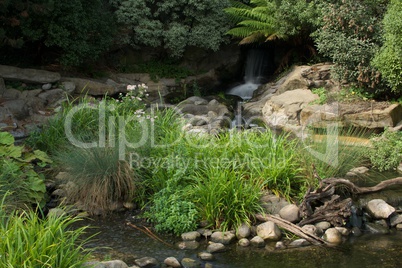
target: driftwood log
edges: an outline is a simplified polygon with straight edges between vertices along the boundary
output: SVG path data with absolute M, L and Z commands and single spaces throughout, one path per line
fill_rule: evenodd
M 261 221 L 271 221 L 275 223 L 280 227 L 306 240 L 315 245 L 323 245 L 328 243 L 320 238 L 303 230 L 300 226 L 321 221 L 327 221 L 336 226 L 341 226 L 350 217 L 351 213 L 352 199 L 350 198 L 341 199 L 339 195 L 335 194 L 336 188 L 340 185 L 347 188 L 351 194 L 356 195 L 380 191 L 390 186 L 402 184 L 402 177 L 398 177 L 390 180 L 383 181 L 372 187 L 358 187 L 347 179 L 339 178 L 332 178 L 321 180 L 318 188 L 313 191 L 309 189 L 304 197 L 303 201 L 300 206 L 301 215 L 303 219 L 297 225 L 273 215 L 266 215 L 258 214 L 254 216 Z

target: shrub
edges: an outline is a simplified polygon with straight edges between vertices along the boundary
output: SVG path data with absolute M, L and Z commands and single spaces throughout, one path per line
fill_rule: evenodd
M 371 61 L 379 47 L 381 41 L 382 29 L 381 23 L 385 10 L 387 0 L 361 0 L 357 1 L 353 0 L 348 0 L 344 1 L 320 1 L 319 5 L 322 14 L 321 25 L 313 35 L 318 51 L 323 55 L 330 58 L 335 64 L 332 71 L 333 77 L 342 82 L 350 83 L 354 83 L 371 90 L 378 90 L 378 86 L 380 82 L 380 76 L 378 71 L 370 65 Z
M 6 192 L 10 192 L 6 199 L 7 204 L 17 207 L 20 207 L 36 205 L 43 206 L 46 200 L 45 198 L 46 190 L 43 174 L 37 173 L 37 168 L 45 167 L 51 161 L 44 152 L 38 150 L 30 151 L 22 146 L 14 146 L 14 138 L 10 133 L 4 132 L 0 132 L 0 193 L 4 196 Z
M 82 267 L 89 258 L 90 251 L 83 248 L 87 240 L 80 240 L 80 236 L 85 231 L 86 227 L 76 228 L 72 231 L 70 226 L 79 220 L 78 218 L 60 217 L 52 216 L 42 219 L 33 211 L 14 212 L 10 215 L 6 214 L 4 204 L 0 205 L 0 235 L 1 239 L 0 248 L 0 267 L 57 267 L 61 268 Z
M 369 154 L 370 160 L 374 167 L 381 171 L 389 170 L 394 169 L 402 162 L 402 132 L 398 131 L 394 132 L 387 130 L 380 136 L 372 137 L 371 141 L 374 147 Z
M 187 46 L 193 46 L 216 51 L 224 40 L 224 35 L 228 29 L 228 21 L 224 13 L 223 9 L 229 5 L 229 0 L 219 1 L 210 0 L 202 1 L 162 1 L 156 2 L 152 0 L 114 0 L 110 1 L 117 10 L 116 11 L 118 22 L 128 29 L 128 35 L 122 37 L 122 39 L 136 47 L 141 46 L 148 46 L 157 48 L 161 48 L 167 52 L 163 54 L 173 57 L 181 57 L 184 51 Z
M 381 72 L 382 76 L 390 87 L 392 91 L 396 96 L 402 94 L 402 49 L 400 45 L 402 41 L 402 17 L 401 19 L 402 11 L 402 2 L 393 0 L 389 5 L 383 21 L 384 29 L 384 43 L 372 62 L 375 67 Z

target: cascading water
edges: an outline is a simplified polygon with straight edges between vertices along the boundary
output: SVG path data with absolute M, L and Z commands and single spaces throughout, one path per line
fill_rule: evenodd
M 266 63 L 265 54 L 263 50 L 256 49 L 252 49 L 248 51 L 246 61 L 245 70 L 244 83 L 235 87 L 230 89 L 227 94 L 231 95 L 235 95 L 240 97 L 244 100 L 248 100 L 252 98 L 253 93 L 261 84 Z

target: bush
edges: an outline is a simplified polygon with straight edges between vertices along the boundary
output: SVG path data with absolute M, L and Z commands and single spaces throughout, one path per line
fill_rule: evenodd
M 136 47 L 141 46 L 148 46 L 157 48 L 161 48 L 167 52 L 163 54 L 173 57 L 181 57 L 184 51 L 187 46 L 193 46 L 216 51 L 224 40 L 224 35 L 228 29 L 228 21 L 224 13 L 223 9 L 229 5 L 229 1 L 225 0 L 221 1 L 208 0 L 204 1 L 162 1 L 156 2 L 152 0 L 110 0 L 116 9 L 116 15 L 118 20 L 123 26 L 127 28 L 127 35 L 122 37 L 124 41 L 131 44 Z
M 10 133 L 4 132 L 0 132 L 0 194 L 4 195 L 8 192 L 10 192 L 5 201 L 9 205 L 16 207 L 22 207 L 35 205 L 44 206 L 46 199 L 46 189 L 43 174 L 37 173 L 37 168 L 45 167 L 51 161 L 44 152 L 38 150 L 30 151 L 22 146 L 14 146 L 14 138 Z
M 335 64 L 333 68 L 332 76 L 342 82 L 350 83 L 354 83 L 372 91 L 376 89 L 380 82 L 380 76 L 378 71 L 370 65 L 371 61 L 379 47 L 381 42 L 382 28 L 381 22 L 385 12 L 387 0 L 361 0 L 357 1 L 353 0 L 346 0 L 344 1 L 318 1 L 322 16 L 321 25 L 313 35 L 315 41 L 319 52 L 323 55 L 330 58 Z
M 380 171 L 391 170 L 396 168 L 402 161 L 402 132 L 398 131 L 394 132 L 387 130 L 380 136 L 372 137 L 371 142 L 373 143 L 374 149 L 370 151 L 369 157 L 372 164 L 376 168 Z
M 15 212 L 10 215 L 6 214 L 4 204 L 0 205 L 0 235 L 1 239 L 0 248 L 0 267 L 55 267 L 62 268 L 83 267 L 83 265 L 89 258 L 90 252 L 83 247 L 87 241 L 80 240 L 80 236 L 85 231 L 86 227 L 71 229 L 72 225 L 80 219 L 75 218 L 50 216 L 42 220 L 34 211 Z
M 402 3 L 399 1 L 391 1 L 383 21 L 384 29 L 384 39 L 385 41 L 380 50 L 373 60 L 373 65 L 381 72 L 382 76 L 390 87 L 392 92 L 397 96 L 402 93 L 402 48 L 400 45 L 402 41 Z

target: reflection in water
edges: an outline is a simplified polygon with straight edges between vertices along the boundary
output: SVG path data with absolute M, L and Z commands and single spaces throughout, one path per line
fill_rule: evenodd
M 225 268 L 234 267 L 238 268 L 293 267 L 307 268 L 318 267 L 328 268 L 333 267 L 376 267 L 400 267 L 400 258 L 402 251 L 402 231 L 394 232 L 389 235 L 366 235 L 356 238 L 352 237 L 339 247 L 333 248 L 315 246 L 289 250 L 269 250 L 274 244 L 262 249 L 242 248 L 236 245 L 230 245 L 227 252 L 214 254 L 215 259 L 212 263 L 214 268 Z M 119 214 L 110 219 L 98 219 L 91 221 L 82 221 L 82 225 L 87 224 L 98 228 L 89 228 L 88 235 L 98 233 L 96 239 L 87 247 L 101 247 L 96 251 L 97 258 L 120 259 L 126 262 L 129 266 L 134 264 L 135 259 L 147 256 L 157 258 L 161 263 L 165 258 L 173 256 L 180 260 L 185 257 L 197 259 L 197 253 L 206 249 L 207 241 L 202 241 L 199 250 L 182 250 L 169 247 L 137 230 L 126 225 L 126 219 L 130 218 L 130 214 Z M 172 245 L 179 240 L 177 238 L 170 236 L 159 236 Z

